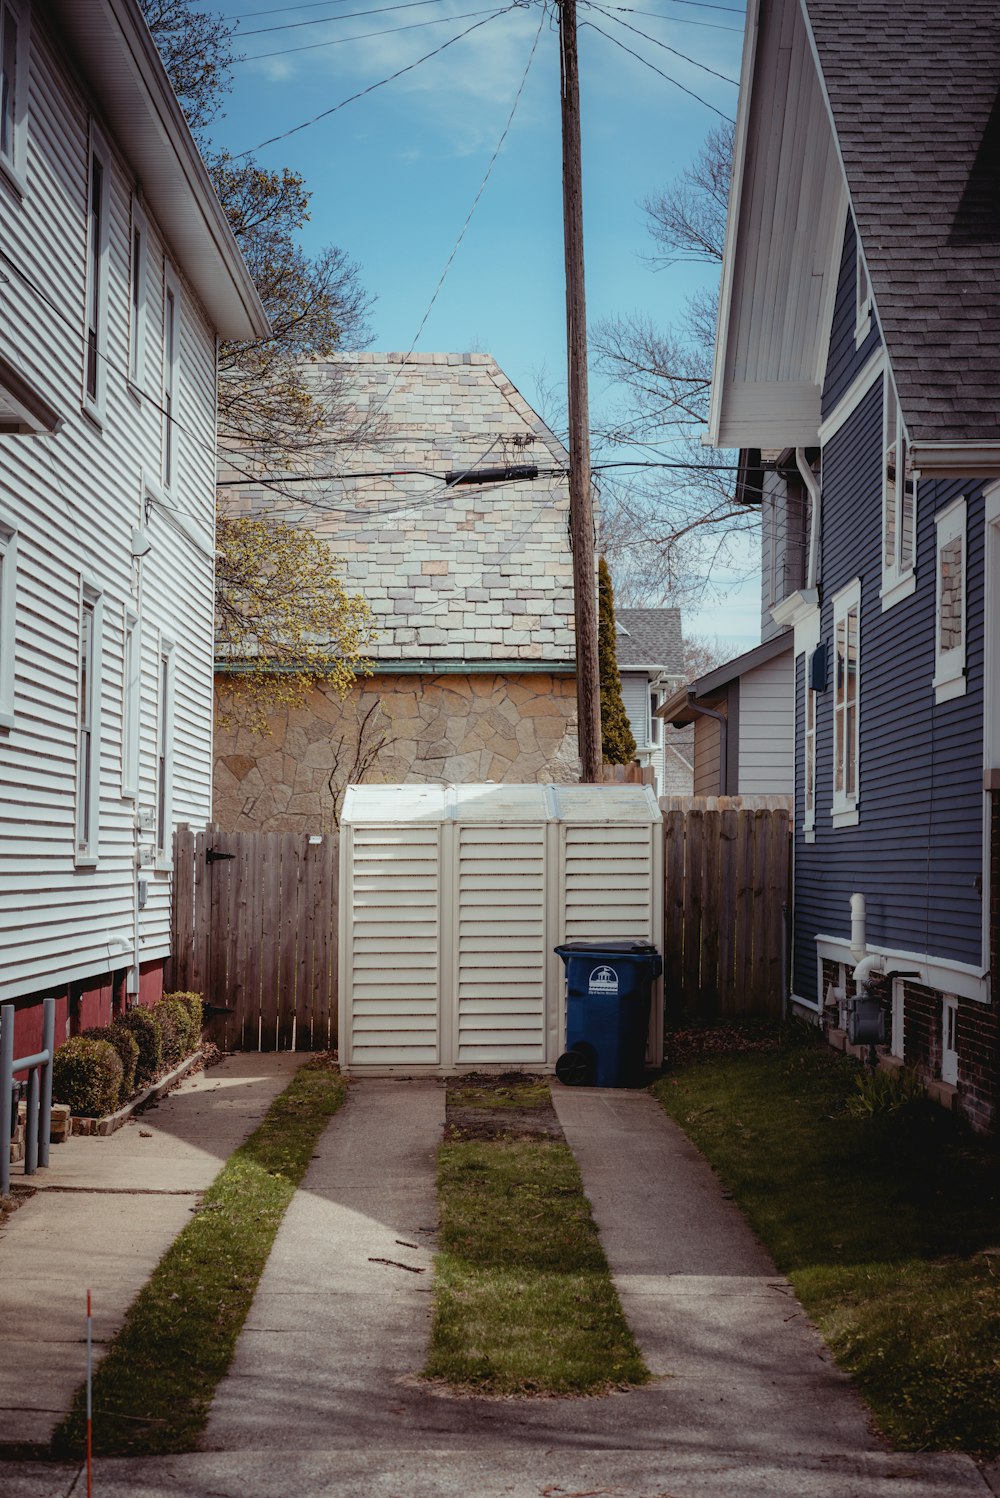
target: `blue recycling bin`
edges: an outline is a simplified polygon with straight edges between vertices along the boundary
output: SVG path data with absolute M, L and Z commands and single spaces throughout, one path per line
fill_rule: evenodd
M 565 964 L 567 985 L 566 1050 L 556 1063 L 556 1076 L 567 1085 L 594 1085 L 602 1087 L 635 1087 L 643 1083 L 652 983 L 662 972 L 662 957 L 653 945 L 642 940 L 618 940 L 569 942 L 554 948 Z

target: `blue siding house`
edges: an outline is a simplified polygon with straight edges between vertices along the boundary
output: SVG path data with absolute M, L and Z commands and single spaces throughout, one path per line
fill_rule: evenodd
M 959 9 L 921 0 L 749 0 L 709 431 L 713 445 L 782 452 L 771 478 L 794 470 L 808 497 L 806 563 L 795 587 L 772 607 L 773 622 L 794 631 L 795 687 L 794 903 L 790 1001 L 842 1041 L 846 1000 L 863 981 L 882 996 L 887 1016 L 886 1057 L 918 1068 L 934 1094 L 984 1128 L 996 1125 L 998 1030 L 991 973 L 997 964 L 1000 869 L 1000 188 L 995 116 L 1000 63 L 1000 10 L 993 0 L 971 0 Z

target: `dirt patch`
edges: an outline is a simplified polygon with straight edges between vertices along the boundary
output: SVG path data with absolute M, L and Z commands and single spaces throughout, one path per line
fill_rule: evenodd
M 18 1182 L 11 1182 L 9 1195 L 0 1197 L 0 1230 L 13 1213 L 36 1193 L 36 1187 Z
M 721 1023 L 668 1030 L 665 1036 L 665 1066 L 667 1070 L 694 1060 L 749 1052 L 774 1051 L 780 1048 L 782 1041 L 782 1027 L 779 1021 L 762 1020 L 752 1021 L 737 1025 Z
M 563 1140 L 563 1135 L 551 1099 L 548 1078 L 516 1072 L 507 1072 L 502 1074 L 470 1073 L 447 1079 L 446 1139 L 463 1141 L 500 1139 L 513 1140 L 543 1137 Z

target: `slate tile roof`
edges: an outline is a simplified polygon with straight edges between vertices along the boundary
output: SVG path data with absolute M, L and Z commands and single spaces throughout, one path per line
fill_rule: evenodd
M 312 526 L 344 560 L 345 586 L 363 593 L 377 615 L 383 633 L 370 653 L 377 662 L 527 662 L 572 667 L 575 661 L 571 551 L 568 536 L 568 482 L 562 475 L 499 484 L 446 487 L 442 475 L 468 468 L 536 463 L 541 471 L 566 468 L 567 452 L 488 354 L 356 353 L 329 360 L 331 371 L 348 382 L 348 406 L 381 413 L 387 429 L 374 446 L 345 449 L 338 459 L 338 474 L 302 486 L 302 502 L 283 511 L 286 521 Z M 238 497 L 263 512 L 274 512 L 273 491 L 243 489 Z M 321 383 L 327 366 L 317 362 L 312 375 Z M 387 471 L 421 469 L 423 474 Z
M 1000 441 L 1000 4 L 993 0 L 806 0 L 880 319 L 911 440 L 947 442 Z
M 616 648 L 619 668 L 656 665 L 669 674 L 684 674 L 684 653 L 680 610 L 676 608 L 622 608 L 615 611 L 617 629 Z

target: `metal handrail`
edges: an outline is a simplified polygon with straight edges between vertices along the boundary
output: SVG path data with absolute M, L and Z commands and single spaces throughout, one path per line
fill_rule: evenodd
M 10 1163 L 11 1141 L 16 1123 L 14 1114 L 13 1085 L 14 1073 L 29 1071 L 26 1113 L 24 1175 L 33 1175 L 38 1167 L 47 1167 L 49 1162 L 52 1096 L 52 1065 L 55 1031 L 55 998 L 43 999 L 43 1049 L 22 1059 L 14 1056 L 14 1005 L 0 1005 L 0 1195 L 8 1195 L 10 1188 Z

